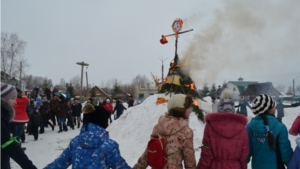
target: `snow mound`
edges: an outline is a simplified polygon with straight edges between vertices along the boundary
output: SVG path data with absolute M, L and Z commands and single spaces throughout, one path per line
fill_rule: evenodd
M 130 108 L 126 110 L 120 118 L 112 123 L 107 129 L 109 132 L 111 138 L 119 143 L 121 154 L 126 160 L 129 165 L 132 166 L 136 163 L 138 159 L 142 154 L 145 149 L 150 137 L 153 128 L 157 123 L 160 116 L 164 115 L 167 111 L 167 103 L 156 105 L 157 98 L 162 97 L 169 100 L 170 96 L 163 94 L 156 94 L 149 97 L 142 103 L 136 106 Z M 199 148 L 202 142 L 204 127 L 203 122 L 199 121 L 195 113 L 191 113 L 189 121 L 189 127 L 193 130 L 194 134 L 194 147 L 196 151 L 196 156 L 197 160 L 200 156 Z

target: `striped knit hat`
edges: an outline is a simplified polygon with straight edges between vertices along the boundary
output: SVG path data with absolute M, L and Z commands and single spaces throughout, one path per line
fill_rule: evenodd
M 255 99 L 252 105 L 252 112 L 256 115 L 258 115 L 266 112 L 271 109 L 275 106 L 275 101 L 269 96 L 265 94 L 260 94 L 262 95 L 258 95 Z
M 5 99 L 3 100 L 7 101 L 12 98 L 17 96 L 17 92 L 15 88 L 11 85 L 5 83 L 1 83 L 1 99 Z

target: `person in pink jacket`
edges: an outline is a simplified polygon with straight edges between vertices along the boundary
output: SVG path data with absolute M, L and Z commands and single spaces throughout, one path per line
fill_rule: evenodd
M 206 124 L 203 137 L 201 149 L 201 156 L 196 169 L 247 169 L 247 158 L 249 154 L 248 135 L 245 125 L 247 124 L 247 118 L 244 116 L 239 114 L 235 114 L 234 102 L 231 98 L 232 95 L 230 91 L 224 90 L 221 96 L 221 99 L 218 106 L 218 112 L 209 114 L 205 118 Z
M 28 115 L 26 111 L 26 108 L 29 102 L 29 100 L 27 97 L 20 89 L 16 88 L 18 93 L 16 100 L 17 103 L 14 106 L 15 113 L 15 117 L 12 120 L 12 125 L 14 129 L 13 132 L 13 136 L 17 136 L 17 140 L 20 141 L 20 138 L 23 132 L 24 132 L 24 128 L 25 124 L 26 123 L 30 120 L 29 119 Z

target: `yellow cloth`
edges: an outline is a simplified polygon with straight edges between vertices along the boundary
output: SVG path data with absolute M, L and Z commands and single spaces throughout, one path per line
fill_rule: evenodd
M 166 84 L 167 83 L 172 84 L 172 83 L 176 85 L 180 85 L 180 78 L 182 78 L 178 75 L 169 75 L 171 76 L 167 76 Z

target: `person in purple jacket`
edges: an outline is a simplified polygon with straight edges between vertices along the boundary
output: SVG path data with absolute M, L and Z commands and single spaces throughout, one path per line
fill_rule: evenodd
M 296 145 L 297 145 L 295 149 L 292 157 L 288 164 L 288 169 L 300 169 L 300 137 L 296 138 Z M 290 134 L 295 136 L 300 135 L 300 116 L 299 114 L 293 123 L 291 129 L 289 131 Z

